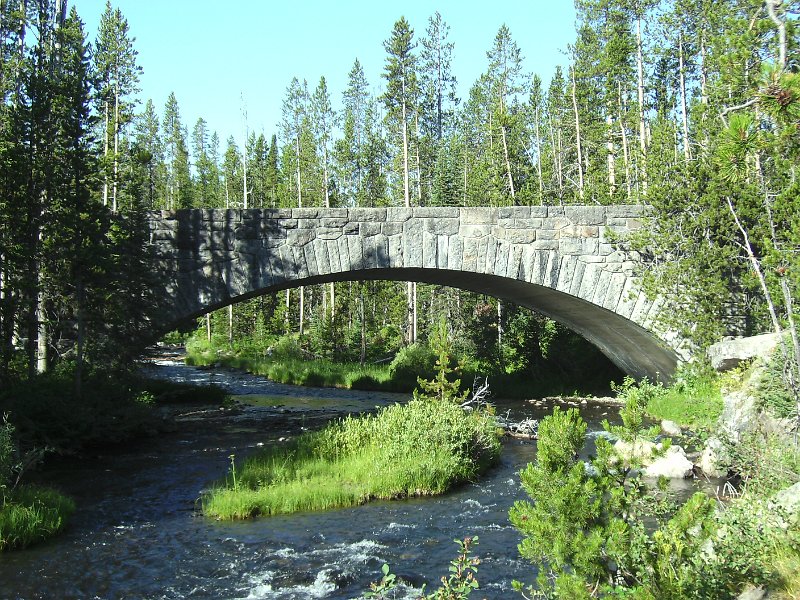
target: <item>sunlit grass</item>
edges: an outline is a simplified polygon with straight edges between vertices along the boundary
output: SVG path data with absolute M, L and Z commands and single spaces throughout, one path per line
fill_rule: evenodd
M 495 462 L 499 456 L 499 445 L 493 416 L 480 412 L 467 413 L 453 403 L 415 400 L 406 405 L 395 405 L 381 410 L 375 415 L 344 419 L 320 431 L 306 434 L 287 445 L 270 448 L 236 465 L 223 484 L 202 498 L 203 511 L 210 516 L 223 519 L 247 518 L 258 515 L 272 515 L 357 505 L 376 499 L 389 499 L 440 494 L 459 483 L 473 479 Z
M 650 416 L 659 419 L 671 420 L 682 426 L 694 429 L 711 430 L 715 428 L 723 407 L 720 378 L 717 376 L 709 374 L 680 379 L 669 387 L 655 389 L 647 403 L 647 411 Z
M 53 536 L 62 530 L 68 518 L 76 509 L 72 500 L 53 490 L 37 487 L 23 486 L 16 489 L 0 507 L 0 551 L 16 548 L 22 548 Z

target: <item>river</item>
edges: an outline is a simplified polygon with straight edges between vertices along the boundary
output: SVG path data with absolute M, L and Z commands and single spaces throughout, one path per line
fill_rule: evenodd
M 525 498 L 517 474 L 535 455 L 535 442 L 514 439 L 504 443 L 501 463 L 480 480 L 440 497 L 371 503 L 353 508 L 223 523 L 203 517 L 196 508 L 201 491 L 226 474 L 230 456 L 243 457 L 262 444 L 273 444 L 305 428 L 315 427 L 333 417 L 407 399 L 402 395 L 288 386 L 238 372 L 198 370 L 171 359 L 154 361 L 147 369 L 154 375 L 180 381 L 211 382 L 224 387 L 245 405 L 235 410 L 187 408 L 176 417 L 176 431 L 81 459 L 61 459 L 50 464 L 45 477 L 75 499 L 79 510 L 62 536 L 31 548 L 0 555 L 0 599 L 182 599 L 257 599 L 356 598 L 380 577 L 384 562 L 408 584 L 407 594 L 429 581 L 429 590 L 447 570 L 458 549 L 453 539 L 479 535 L 479 598 L 495 599 L 512 597 L 511 580 L 534 581 L 536 568 L 518 558 L 516 547 L 521 538 L 508 522 L 507 512 L 515 500 Z M 551 409 L 518 402 L 499 402 L 499 412 L 511 411 L 512 418 L 540 417 Z M 617 410 L 606 406 L 584 406 L 581 410 L 592 432 L 600 431 L 600 421 L 607 416 L 614 420 Z

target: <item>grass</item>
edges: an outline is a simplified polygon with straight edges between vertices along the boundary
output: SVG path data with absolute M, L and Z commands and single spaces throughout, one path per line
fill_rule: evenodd
M 710 430 L 716 427 L 717 422 L 723 408 L 723 403 L 719 380 L 713 377 L 702 377 L 686 382 L 679 381 L 653 397 L 647 404 L 647 411 L 652 417 L 674 421 L 680 425 L 694 429 Z
M 267 449 L 233 467 L 224 483 L 202 498 L 203 511 L 209 516 L 221 519 L 238 519 L 261 515 L 272 515 L 359 505 L 374 499 L 390 499 L 441 494 L 459 483 L 471 480 L 487 469 L 498 459 L 500 449 L 493 416 L 483 412 L 467 413 L 454 403 L 414 400 L 407 404 L 390 406 L 373 415 L 346 418 L 319 431 L 305 434 L 287 445 Z
M 54 490 L 30 486 L 20 486 L 0 506 L 0 551 L 16 548 L 23 548 L 56 535 L 63 529 L 69 516 L 74 512 L 75 506 L 73 501 Z
M 640 396 L 649 416 L 656 419 L 673 421 L 681 426 L 697 430 L 711 431 L 715 428 L 723 407 L 721 388 L 723 383 L 719 375 L 703 371 L 699 373 L 689 371 L 678 374 L 673 384 L 667 387 L 644 380 L 637 384 L 632 378 L 626 377 L 622 385 L 612 385 L 619 397 L 623 399 L 632 394 Z

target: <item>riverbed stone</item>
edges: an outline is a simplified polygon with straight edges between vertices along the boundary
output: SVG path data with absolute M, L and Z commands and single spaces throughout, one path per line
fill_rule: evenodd
M 681 446 L 670 446 L 664 454 L 653 459 L 650 463 L 646 465 L 642 472 L 645 477 L 652 478 L 665 477 L 671 479 L 683 479 L 691 477 L 693 472 L 693 464 L 686 456 L 685 452 Z

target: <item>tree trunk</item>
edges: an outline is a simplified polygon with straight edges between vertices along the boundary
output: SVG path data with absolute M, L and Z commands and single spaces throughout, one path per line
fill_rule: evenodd
M 537 172 L 540 195 L 540 203 L 543 203 L 544 194 L 544 190 L 542 170 L 541 147 L 542 147 L 540 131 L 540 112 L 538 106 L 535 111 L 535 135 L 537 151 Z
M 206 332 L 207 340 L 210 344 L 212 338 L 211 319 L 211 315 L 210 313 L 206 313 L 205 317 L 206 327 Z
M 501 124 L 501 135 L 504 154 L 504 158 L 508 182 L 511 198 L 515 200 L 515 188 L 512 173 L 506 136 L 506 126 Z
M 584 176 L 582 160 L 581 135 L 579 115 L 577 102 L 576 91 L 575 69 L 574 66 L 571 70 L 572 74 L 572 98 L 575 122 L 576 139 L 577 162 L 579 181 L 579 196 L 582 200 L 584 196 Z
M 360 357 L 359 361 L 362 366 L 365 364 L 366 352 L 366 319 L 364 301 L 364 285 L 359 285 L 359 302 L 360 324 L 361 324 L 360 331 L 360 338 L 361 342 L 360 347 Z
M 610 109 L 606 116 L 607 134 L 607 163 L 608 175 L 609 197 L 613 198 L 616 192 L 615 154 L 615 148 L 613 138 L 613 118 Z
M 299 289 L 299 335 L 302 336 L 304 335 L 304 329 L 305 307 L 304 288 L 302 285 Z
M 85 286 L 82 278 L 79 279 L 76 285 L 78 306 L 77 307 L 77 332 L 76 355 L 76 364 L 74 380 L 76 398 L 82 398 L 82 384 L 84 360 L 85 332 L 86 323 L 85 322 Z
M 119 139 L 119 95 L 118 84 L 115 87 L 115 106 L 114 129 L 114 144 L 113 167 L 112 196 L 112 212 L 116 213 L 118 208 L 117 203 L 118 173 Z
M 779 41 L 778 66 L 781 71 L 785 70 L 787 59 L 787 47 L 786 24 L 780 18 L 777 11 L 782 7 L 783 0 L 766 0 L 765 3 L 769 17 L 777 27 Z
M 109 108 L 107 100 L 104 104 L 104 121 L 105 125 L 104 130 L 104 153 L 103 155 L 106 160 L 109 152 Z M 103 201 L 104 206 L 108 206 L 109 188 L 108 175 L 105 167 L 104 170 Z
M 679 65 L 680 87 L 682 114 L 683 136 L 683 147 L 685 159 L 687 163 L 691 158 L 691 153 L 689 141 L 688 118 L 687 99 L 687 95 L 685 77 L 685 66 L 683 58 L 683 35 L 681 32 L 679 39 Z
M 777 314 L 776 309 L 759 262 L 754 253 L 751 246 L 748 234 L 741 222 L 730 198 L 726 196 L 727 205 L 742 236 L 743 240 L 742 246 L 745 250 L 749 261 L 753 270 L 756 275 L 765 298 L 772 323 L 775 332 L 780 334 L 782 330 Z
M 632 196 L 630 161 L 628 147 L 627 136 L 623 114 L 621 87 L 621 82 L 618 86 L 618 97 L 619 119 L 621 134 L 625 172 L 627 198 L 630 203 Z
M 639 108 L 639 131 L 641 158 L 640 173 L 642 184 L 642 195 L 646 197 L 648 184 L 647 179 L 646 159 L 647 155 L 647 131 L 645 118 L 644 75 L 642 48 L 641 23 L 641 16 L 637 16 L 636 29 L 637 63 L 637 89 Z
M 232 350 L 233 344 L 233 323 L 234 319 L 233 314 L 233 305 L 229 303 L 228 308 L 228 345 Z

